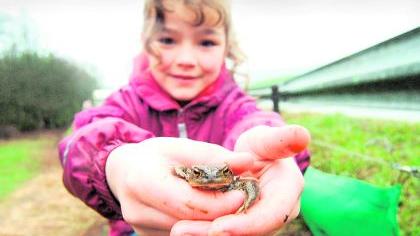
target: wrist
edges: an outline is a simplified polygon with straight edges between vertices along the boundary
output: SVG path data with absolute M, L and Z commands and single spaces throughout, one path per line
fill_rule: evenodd
M 109 187 L 112 193 L 118 201 L 119 197 L 118 191 L 119 192 L 118 186 L 122 186 L 123 181 L 125 177 L 125 175 L 127 168 L 127 163 L 128 159 L 134 155 L 130 155 L 131 151 L 130 150 L 133 144 L 123 144 L 110 152 L 105 165 L 105 170 L 106 180 Z

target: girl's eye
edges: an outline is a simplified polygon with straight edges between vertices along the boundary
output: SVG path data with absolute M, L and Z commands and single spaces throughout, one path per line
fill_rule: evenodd
M 170 45 L 176 42 L 175 41 L 173 38 L 167 37 L 163 37 L 159 39 L 159 42 L 163 44 Z
M 204 40 L 200 42 L 200 45 L 206 47 L 211 47 L 216 45 L 216 43 L 214 41 L 210 40 Z

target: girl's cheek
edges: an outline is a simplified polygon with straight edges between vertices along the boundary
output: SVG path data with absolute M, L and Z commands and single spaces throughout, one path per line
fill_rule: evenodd
M 224 61 L 224 60 L 223 56 L 219 55 L 215 55 L 210 57 L 208 56 L 200 59 L 200 64 L 201 68 L 205 71 L 212 71 L 220 69 Z
M 162 69 L 166 69 L 171 67 L 171 66 L 174 61 L 175 57 L 175 53 L 167 52 L 162 52 L 160 58 L 160 65 L 159 65 Z

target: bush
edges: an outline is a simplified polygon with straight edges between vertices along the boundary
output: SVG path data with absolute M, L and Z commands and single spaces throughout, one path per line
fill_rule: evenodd
M 54 55 L 42 56 L 32 52 L 27 52 L 19 54 L 11 52 L 0 58 L 0 107 L 1 111 L 0 122 L 0 126 L 14 126 L 21 131 L 27 131 L 42 128 L 61 128 L 69 125 L 73 118 L 73 114 L 81 109 L 83 101 L 91 98 L 92 91 L 96 86 L 96 80 L 86 72 L 68 61 L 55 57 Z

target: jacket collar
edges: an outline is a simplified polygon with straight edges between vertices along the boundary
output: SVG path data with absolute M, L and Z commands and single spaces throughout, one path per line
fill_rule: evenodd
M 130 84 L 138 95 L 149 105 L 154 109 L 159 111 L 180 110 L 181 106 L 163 90 L 160 87 L 155 80 L 153 76 L 147 68 L 147 66 L 144 61 L 144 55 L 140 60 L 141 66 L 135 66 L 135 70 L 134 70 L 130 80 Z M 198 97 L 193 100 L 182 109 L 188 110 L 194 107 L 200 107 L 199 111 L 204 112 L 209 109 L 220 104 L 229 91 L 236 87 L 236 84 L 226 67 L 223 65 L 219 76 L 214 83 L 204 90 Z

